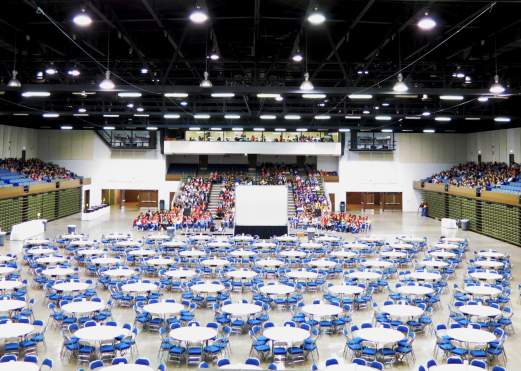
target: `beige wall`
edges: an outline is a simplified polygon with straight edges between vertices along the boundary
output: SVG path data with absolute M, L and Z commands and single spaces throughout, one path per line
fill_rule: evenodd
M 96 134 L 92 131 L 82 130 L 84 131 L 46 130 L 40 130 L 38 133 L 38 153 L 40 158 L 48 160 L 92 160 L 94 157 L 94 137 Z
M 521 162 L 521 128 L 514 128 L 512 129 L 507 129 L 473 133 L 467 135 L 467 161 L 477 161 L 479 151 L 481 151 L 482 161 L 487 162 L 491 162 L 495 161 L 500 162 L 509 162 L 509 153 L 513 153 L 517 162 Z
M 22 150 L 25 148 L 27 158 L 38 157 L 37 150 L 37 135 L 38 131 L 34 129 L 15 127 L 14 126 L 0 125 L 0 158 L 6 158 L 13 157 L 17 158 L 21 157 Z

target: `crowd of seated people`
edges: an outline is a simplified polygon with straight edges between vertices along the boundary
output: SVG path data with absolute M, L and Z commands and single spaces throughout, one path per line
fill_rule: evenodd
M 67 169 L 51 163 L 47 163 L 37 159 L 31 159 L 25 160 L 13 158 L 7 158 L 0 161 L 0 167 L 15 173 L 20 173 L 31 179 L 33 181 L 42 181 L 49 182 L 61 179 L 73 179 L 77 178 L 77 175 L 71 171 Z
M 437 184 L 447 184 L 462 187 L 471 187 L 469 188 L 480 187 L 490 189 L 494 187 L 498 187 L 506 183 L 518 180 L 519 176 L 519 165 L 515 164 L 512 167 L 504 163 L 494 162 L 483 163 L 477 164 L 473 162 L 456 165 L 448 170 L 443 171 L 425 179 L 426 182 Z
M 236 133 L 233 137 L 226 137 L 206 135 L 201 135 L 197 137 L 190 137 L 188 141 L 195 141 L 238 142 L 334 142 L 333 138 L 330 136 L 320 136 L 296 134 L 290 137 L 287 135 L 273 136 L 269 136 L 254 134 L 250 135 L 244 132 L 240 133 Z

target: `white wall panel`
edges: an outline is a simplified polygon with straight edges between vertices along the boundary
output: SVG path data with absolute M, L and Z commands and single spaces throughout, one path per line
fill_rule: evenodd
M 18 158 L 22 155 L 22 150 L 25 149 L 27 158 L 33 158 L 37 156 L 37 148 L 38 144 L 37 139 L 37 130 L 28 128 L 24 128 L 5 125 L 0 125 L 0 158 L 8 158 L 13 157 Z

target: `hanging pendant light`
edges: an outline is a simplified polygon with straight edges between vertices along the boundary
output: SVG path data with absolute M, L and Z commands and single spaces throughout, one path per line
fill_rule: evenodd
M 17 74 L 19 73 L 15 70 L 12 71 L 12 76 L 7 85 L 9 87 L 15 88 L 19 88 L 21 87 L 21 83 L 17 78 Z
M 491 93 L 497 95 L 504 93 L 506 89 L 505 88 L 499 81 L 499 76 L 496 74 L 494 77 L 494 83 L 490 86 L 489 91 Z
M 312 83 L 309 79 L 309 74 L 307 71 L 304 75 L 304 80 L 301 84 L 300 86 L 300 90 L 309 91 L 314 89 L 314 87 Z
M 99 87 L 103 90 L 112 90 L 115 88 L 115 84 L 110 78 L 110 72 L 108 69 L 105 73 L 105 79 L 100 82 Z
M 408 91 L 408 87 L 403 80 L 403 76 L 400 72 L 397 76 L 397 80 L 393 87 L 393 91 L 398 93 L 402 93 Z
M 211 88 L 213 85 L 211 81 L 209 79 L 209 75 L 207 71 L 204 71 L 203 75 L 204 77 L 202 81 L 200 83 L 200 87 L 205 88 Z

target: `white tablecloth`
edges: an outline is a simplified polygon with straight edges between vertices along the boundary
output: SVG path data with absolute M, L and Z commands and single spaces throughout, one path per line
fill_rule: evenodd
M 268 295 L 287 295 L 291 294 L 295 292 L 295 288 L 291 286 L 280 284 L 276 284 L 272 285 L 267 285 L 263 286 L 258 290 L 262 293 Z
M 404 334 L 397 330 L 380 327 L 375 328 L 371 328 L 361 329 L 355 332 L 355 336 L 358 336 L 365 340 L 382 345 L 395 343 L 403 339 L 404 339 Z
M 456 340 L 468 343 L 479 344 L 485 344 L 492 341 L 496 340 L 495 335 L 487 331 L 470 328 L 456 328 L 454 329 L 449 329 L 446 331 L 446 335 Z
M 181 304 L 177 303 L 163 302 L 149 304 L 142 306 L 145 311 L 155 315 L 176 315 L 180 313 L 185 307 Z
M 299 309 L 304 313 L 316 317 L 325 317 L 336 316 L 342 313 L 342 308 L 329 304 L 309 304 L 302 307 Z
M 204 283 L 202 284 L 198 284 L 191 286 L 191 290 L 194 292 L 199 293 L 217 293 L 222 291 L 226 289 L 225 288 L 222 284 Z
M 64 312 L 74 314 L 79 314 L 90 313 L 102 310 L 105 306 L 105 304 L 101 302 L 87 301 L 83 301 L 81 302 L 73 302 L 63 305 L 61 308 Z
M 287 343 L 288 344 L 299 344 L 301 343 L 310 336 L 309 331 L 300 328 L 287 326 L 283 327 L 279 326 L 276 326 L 265 329 L 263 332 L 263 335 L 270 340 Z
M 193 326 L 191 327 L 182 327 L 174 329 L 169 332 L 169 337 L 180 341 L 193 343 L 202 342 L 206 341 L 213 338 L 217 336 L 217 331 L 213 328 L 206 327 L 202 326 Z
M 494 287 L 484 286 L 465 286 L 464 291 L 472 295 L 477 296 L 489 296 L 493 297 L 497 296 L 501 294 L 501 290 L 498 289 Z
M 500 315 L 502 312 L 498 309 L 490 306 L 484 305 L 464 305 L 457 308 L 461 313 L 472 316 L 481 317 L 494 317 Z
M 238 270 L 226 272 L 226 277 L 234 279 L 250 279 L 254 278 L 257 274 L 256 272 L 249 270 L 244 270 L 240 269 L 242 270 Z
M 227 313 L 234 316 L 246 316 L 258 313 L 262 311 L 262 307 L 258 305 L 245 303 L 234 303 L 230 304 L 224 305 L 220 308 L 222 312 Z
M 382 312 L 388 313 L 391 317 L 396 318 L 408 318 L 406 317 L 415 318 L 421 316 L 424 312 L 424 310 L 416 306 L 411 305 L 395 304 L 390 305 L 385 305 L 380 308 Z
M 117 365 L 113 365 L 100 368 L 100 371 L 153 371 L 155 370 L 151 367 L 143 365 L 131 364 L 119 364 Z
M 7 362 L 3 363 L 0 365 L 0 369 L 3 371 L 38 371 L 39 369 L 39 365 L 32 362 L 14 361 L 16 362 Z
M 32 324 L 16 323 L 6 323 L 4 324 L 0 324 L 0 339 L 6 339 L 19 337 L 27 335 L 33 332 L 35 328 Z
M 360 287 L 351 285 L 334 285 L 328 287 L 327 290 L 333 295 L 349 296 L 362 294 L 364 291 L 364 289 Z
M 137 283 L 132 283 L 126 284 L 121 287 L 122 292 L 127 292 L 142 293 L 147 292 L 156 291 L 160 290 L 158 286 L 152 283 L 142 282 L 135 282 Z
M 98 325 L 98 326 L 85 327 L 78 330 L 73 335 L 81 340 L 97 342 L 109 341 L 114 339 L 120 336 L 127 336 L 131 333 L 128 330 L 121 327 L 115 326 Z

